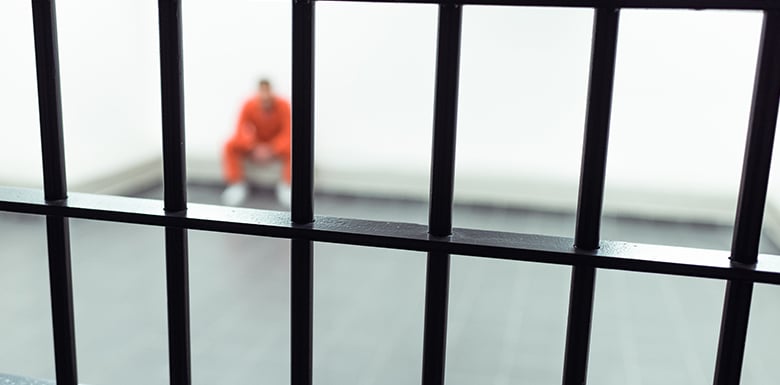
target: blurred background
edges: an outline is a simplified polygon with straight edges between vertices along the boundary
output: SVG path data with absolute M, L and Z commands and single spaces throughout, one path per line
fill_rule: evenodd
M 761 23 L 759 12 L 625 10 L 621 12 L 602 236 L 609 239 L 728 250 L 739 184 Z M 463 13 L 454 226 L 572 236 L 585 112 L 593 10 L 584 9 L 466 6 Z M 437 8 L 431 5 L 321 3 L 316 6 L 315 100 L 316 107 L 315 212 L 321 215 L 426 223 L 434 85 Z M 157 13 L 155 0 L 65 0 L 57 3 L 66 160 L 70 191 L 160 198 L 162 173 Z M 419 382 L 425 262 L 422 254 L 318 243 L 315 278 L 315 382 L 322 384 L 391 384 Z M 289 1 L 261 0 L 183 1 L 184 76 L 189 196 L 191 202 L 217 204 L 223 185 L 220 162 L 221 147 L 234 130 L 241 103 L 255 92 L 257 79 L 270 78 L 278 95 L 291 97 L 291 9 Z M 289 379 L 289 249 L 287 241 L 192 231 L 190 235 L 193 326 L 193 374 L 195 383 L 286 383 Z M 161 229 L 72 220 L 77 339 L 81 380 L 91 384 L 165 384 L 167 380 L 163 240 Z M 455 257 L 453 262 L 447 381 L 453 384 L 560 383 L 569 273 L 566 267 Z M 603 271 L 598 276 L 590 366 L 591 384 L 703 384 L 711 382 L 724 284 L 718 281 Z M 41 218 L 0 213 L 0 372 L 53 379 L 44 226 Z M 5 0 L 0 5 L 0 185 L 40 188 L 42 182 L 32 21 L 29 1 Z M 756 285 L 743 383 L 771 385 L 780 373 L 780 335 L 773 326 L 780 322 L 780 291 L 774 286 Z M 775 255 L 780 234 L 780 180 L 772 172 L 761 250 Z M 282 210 L 260 176 L 248 207 Z

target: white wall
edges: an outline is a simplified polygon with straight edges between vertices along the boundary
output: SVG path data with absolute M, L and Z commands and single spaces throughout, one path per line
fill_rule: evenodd
M 215 2 L 208 0 L 191 0 L 182 3 L 185 94 L 185 108 L 187 128 L 187 150 L 192 161 L 189 172 L 195 177 L 203 173 L 199 168 L 208 168 L 207 177 L 218 171 L 222 144 L 233 131 L 240 107 L 244 100 L 256 90 L 257 80 L 261 77 L 271 78 L 278 93 L 289 98 L 291 79 L 291 10 L 289 1 L 260 1 L 236 0 Z
M 613 123 L 608 174 L 610 185 L 615 192 L 634 186 L 669 195 L 668 200 L 676 200 L 693 209 L 708 205 L 722 205 L 724 215 L 731 221 L 736 203 L 750 104 L 761 22 L 760 13 L 694 12 L 663 12 L 641 13 L 634 11 L 626 14 L 622 21 L 616 77 Z
M 62 1 L 57 3 L 64 134 L 68 179 L 74 189 L 156 157 L 160 147 L 159 120 L 159 64 L 157 52 L 156 8 L 153 2 L 130 2 L 119 0 L 85 0 L 76 2 Z M 0 50 L 3 54 L 3 69 L 0 73 L 0 119 L 0 162 L 5 165 L 0 172 L 0 183 L 27 186 L 40 186 L 42 182 L 40 167 L 39 131 L 31 9 L 29 1 L 11 0 L 0 3 Z
M 673 214 L 683 209 L 686 215 L 731 220 L 736 199 L 761 21 L 760 13 L 744 12 L 627 10 L 622 12 L 609 154 L 606 210 Z M 462 200 L 528 204 L 559 209 L 574 209 L 586 102 L 592 9 L 465 7 L 462 46 L 456 196 Z M 425 197 L 427 192 L 432 119 L 437 8 L 430 5 L 371 4 L 317 3 L 316 58 L 317 178 L 320 188 Z M 159 83 L 155 1 L 90 0 L 58 3 L 65 131 L 70 181 L 85 181 L 154 156 L 159 150 Z M 280 94 L 290 97 L 291 31 L 289 1 L 274 0 L 190 0 L 183 5 L 185 99 L 190 177 L 218 181 L 220 146 L 232 131 L 240 103 L 253 92 L 257 77 L 270 76 Z M 34 63 L 29 2 L 13 0 L 0 3 L 0 50 L 6 54 L 0 93 L 0 161 L 20 165 L 0 170 L 0 183 L 40 185 Z
M 26 1 L 0 1 L 0 50 L 3 63 L 0 72 L 0 165 L 0 181 L 4 184 L 13 184 L 29 186 L 40 186 L 42 178 L 40 153 L 37 97 L 35 85 L 35 68 L 32 25 L 30 3 Z

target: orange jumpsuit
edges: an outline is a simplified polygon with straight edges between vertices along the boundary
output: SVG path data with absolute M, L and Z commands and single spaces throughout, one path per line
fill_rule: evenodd
M 228 183 L 234 183 L 242 181 L 244 177 L 243 161 L 258 144 L 266 144 L 270 146 L 275 157 L 283 163 L 282 172 L 282 179 L 289 184 L 291 179 L 291 161 L 290 157 L 291 151 L 291 112 L 289 103 L 281 98 L 273 96 L 273 107 L 267 112 L 263 107 L 258 95 L 245 102 L 242 108 L 235 132 L 225 145 L 223 151 L 223 170 L 225 178 Z

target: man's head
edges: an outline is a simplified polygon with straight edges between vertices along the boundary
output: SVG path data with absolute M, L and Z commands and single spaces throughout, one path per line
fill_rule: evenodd
M 262 103 L 265 108 L 269 108 L 272 106 L 273 98 L 273 94 L 271 84 L 268 79 L 262 78 L 258 83 L 258 90 L 260 99 Z

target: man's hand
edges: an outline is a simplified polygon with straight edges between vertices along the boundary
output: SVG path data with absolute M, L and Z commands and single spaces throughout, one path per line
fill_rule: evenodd
M 274 156 L 273 152 L 270 146 L 266 144 L 258 144 L 252 152 L 252 158 L 255 162 L 262 163 L 266 163 L 272 160 Z

